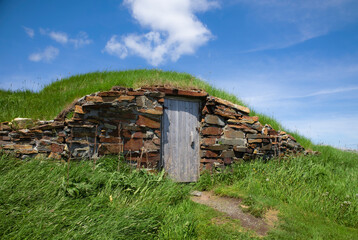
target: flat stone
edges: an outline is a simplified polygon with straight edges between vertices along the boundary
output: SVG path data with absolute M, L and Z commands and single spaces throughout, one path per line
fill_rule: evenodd
M 243 152 L 243 153 L 247 152 L 247 147 L 241 146 L 234 146 L 233 149 L 234 151 L 239 152 Z
M 203 157 L 210 158 L 215 158 L 219 156 L 218 153 L 214 152 L 210 150 L 204 150 L 203 153 Z
M 216 144 L 208 146 L 205 148 L 212 150 L 225 150 L 229 149 L 229 145 L 223 144 Z
M 215 109 L 214 112 L 214 114 L 222 116 L 222 117 L 234 119 L 236 118 L 235 115 L 231 114 L 233 113 L 223 111 L 219 109 Z
M 221 135 L 223 131 L 222 128 L 214 127 L 209 127 L 205 128 L 200 132 L 204 135 Z
M 135 132 L 132 136 L 132 138 L 146 138 L 146 133 L 140 132 Z
M 234 130 L 233 128 L 226 128 L 228 129 L 224 130 L 224 137 L 227 138 L 244 138 L 245 136 L 245 134 L 241 131 Z
M 155 121 L 149 118 L 145 117 L 141 115 L 140 114 L 136 123 L 138 125 L 143 127 L 147 127 L 157 129 L 161 128 L 160 127 L 160 122 Z
M 232 139 L 220 138 L 219 140 L 218 138 L 218 143 L 230 145 L 241 146 L 245 146 L 246 142 L 246 139 L 242 139 L 238 138 L 236 139 Z
M 209 146 L 207 145 L 212 145 L 216 144 L 216 138 L 202 138 L 201 140 L 201 144 L 204 145 Z
M 139 109 L 139 112 L 148 114 L 157 115 L 161 115 L 163 114 L 163 110 L 149 109 Z
M 117 143 L 121 142 L 121 139 L 117 137 L 109 136 L 105 136 L 107 137 L 100 137 L 100 143 Z
M 122 101 L 131 101 L 135 99 L 135 97 L 134 96 L 130 96 L 122 95 L 118 98 L 115 99 L 121 102 Z
M 103 101 L 102 97 L 98 96 L 86 96 L 86 101 L 89 102 L 103 102 Z
M 11 129 L 10 125 L 9 127 L 9 122 L 4 122 L 0 123 L 0 131 L 10 131 Z
M 143 140 L 141 139 L 131 139 L 127 141 L 126 141 L 124 145 L 124 150 L 137 151 L 139 151 L 143 146 Z
M 75 105 L 75 110 L 74 108 L 75 113 L 81 114 L 85 114 L 85 112 L 83 110 L 82 106 L 78 105 Z
M 271 138 L 271 137 L 267 135 L 255 134 L 248 134 L 247 137 L 249 139 L 258 139 Z
M 207 114 L 205 118 L 205 122 L 211 124 L 222 126 L 225 126 L 225 124 L 223 120 L 219 117 L 215 115 Z
M 64 145 L 60 144 L 52 143 L 51 146 L 51 152 L 62 153 L 64 150 Z
M 226 150 L 222 151 L 222 152 L 220 156 L 222 158 L 230 158 L 235 157 L 234 151 L 232 150 Z
M 119 144 L 113 144 L 107 143 L 109 144 L 100 144 L 98 148 L 98 151 L 99 155 L 103 155 L 114 154 L 118 155 L 122 149 L 122 146 Z
M 100 92 L 96 95 L 98 96 L 103 97 L 116 97 L 121 95 L 123 93 L 120 91 L 107 91 L 105 92 Z
M 141 96 L 145 94 L 145 92 L 143 91 L 131 91 L 126 93 L 128 94 L 126 95 L 133 96 Z
M 248 139 L 248 143 L 262 143 L 262 139 Z
M 235 104 L 223 99 L 215 97 L 210 97 L 216 102 L 220 104 L 225 105 L 229 107 L 233 108 L 240 111 L 241 112 L 243 112 L 249 114 L 250 112 L 249 108 Z
M 245 132 L 246 133 L 256 134 L 257 132 L 257 130 L 251 128 L 243 124 L 233 125 L 235 124 L 228 124 L 228 127 L 241 130 Z
M 201 197 L 202 196 L 202 192 L 198 191 L 192 191 L 190 194 L 190 195 L 198 197 Z
M 117 129 L 117 126 L 107 123 L 104 123 L 104 127 L 108 129 L 114 130 Z

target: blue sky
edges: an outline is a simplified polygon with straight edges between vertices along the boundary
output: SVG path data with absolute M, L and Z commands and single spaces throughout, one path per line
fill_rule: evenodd
M 297 130 L 317 143 L 328 144 L 339 147 L 358 148 L 358 1 L 354 0 L 265 0 L 228 0 L 224 1 L 186 0 L 65 1 L 30 1 L 2 0 L 0 6 L 0 89 L 26 89 L 39 90 L 42 86 L 69 75 L 100 70 L 121 70 L 143 68 L 156 68 L 190 73 L 234 94 L 248 103 L 251 108 L 274 117 L 291 130 Z

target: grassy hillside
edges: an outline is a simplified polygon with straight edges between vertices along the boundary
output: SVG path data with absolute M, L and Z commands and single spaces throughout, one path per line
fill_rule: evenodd
M 26 117 L 43 120 L 48 120 L 52 119 L 74 100 L 88 94 L 100 91 L 108 90 L 117 85 L 136 88 L 145 85 L 164 85 L 166 84 L 186 88 L 198 88 L 203 89 L 211 95 L 222 98 L 241 105 L 246 105 L 235 96 L 224 91 L 213 87 L 201 80 L 196 78 L 189 74 L 156 70 L 131 70 L 127 71 L 96 72 L 72 76 L 52 83 L 45 87 L 38 93 L 27 91 L 6 91 L 0 90 L 0 122 L 5 121 L 9 121 L 17 117 Z M 280 124 L 272 118 L 252 111 L 251 115 L 258 115 L 262 124 L 269 124 L 276 129 L 284 130 Z M 304 147 L 309 147 L 313 144 L 307 139 L 302 137 L 295 133 L 290 133 L 299 140 Z
M 84 161 L 67 163 L 50 160 L 37 160 L 21 161 L 0 152 L 0 239 L 7 239 L 254 239 L 258 238 L 255 234 L 242 228 L 239 221 L 230 219 L 208 207 L 197 204 L 189 200 L 189 192 L 195 189 L 202 190 L 213 190 L 216 194 L 242 198 L 244 204 L 248 206 L 246 210 L 257 216 L 263 216 L 269 208 L 278 209 L 280 221 L 265 239 L 358 239 L 358 154 L 346 152 L 330 147 L 313 145 L 309 139 L 293 134 L 304 147 L 309 147 L 322 153 L 317 156 L 300 156 L 287 159 L 273 159 L 267 162 L 257 161 L 240 163 L 215 174 L 203 174 L 198 183 L 192 184 L 173 183 L 161 173 L 155 175 L 130 169 L 126 164 L 121 163 L 118 171 L 118 159 L 108 157 L 99 159 L 94 170 L 92 162 Z M 52 119 L 68 104 L 77 98 L 93 92 L 110 89 L 114 85 L 137 87 L 144 85 L 167 84 L 185 87 L 195 87 L 204 89 L 211 94 L 239 104 L 243 104 L 234 96 L 212 87 L 206 83 L 187 74 L 152 70 L 137 70 L 121 72 L 99 72 L 73 76 L 51 84 L 38 93 L 28 91 L 22 92 L 0 91 L 0 121 L 10 120 L 16 117 L 28 117 L 40 119 Z M 269 123 L 278 130 L 283 128 L 273 118 L 252 112 L 253 115 L 259 115 L 261 124 Z

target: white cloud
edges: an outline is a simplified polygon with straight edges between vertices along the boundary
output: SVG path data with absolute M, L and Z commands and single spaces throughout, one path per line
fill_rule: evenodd
M 23 26 L 24 29 L 27 35 L 31 38 L 33 38 L 35 34 L 34 30 L 30 28 Z
M 77 36 L 78 37 L 74 38 L 69 37 L 67 33 L 63 32 L 49 31 L 50 30 L 40 28 L 40 32 L 42 35 L 46 35 L 57 42 L 63 44 L 72 43 L 75 48 L 79 48 L 92 43 L 93 41 L 90 39 L 89 38 L 87 33 L 83 31 L 80 31 Z
M 209 29 L 200 22 L 194 14 L 196 12 L 203 12 L 218 6 L 217 1 L 200 0 L 196 1 L 192 0 L 125 0 L 124 3 L 130 10 L 133 18 L 137 20 L 140 25 L 151 30 L 150 32 L 143 34 L 138 34 L 134 33 L 123 36 L 119 39 L 116 35 L 113 35 L 106 45 L 104 51 L 110 54 L 123 58 L 130 54 L 139 56 L 145 59 L 151 64 L 156 66 L 168 60 L 175 61 L 185 54 L 194 54 L 197 48 L 203 45 L 211 39 L 212 35 Z
M 61 43 L 62 44 L 66 44 L 68 41 L 68 37 L 66 33 L 62 32 L 56 32 L 52 31 L 48 33 L 48 36 L 57 42 Z
M 52 46 L 47 46 L 43 51 L 31 54 L 29 57 L 29 60 L 35 62 L 43 61 L 46 62 L 50 62 L 55 59 L 58 55 L 60 50 Z
M 69 41 L 70 42 L 74 45 L 75 48 L 79 48 L 92 43 L 92 40 L 88 38 L 88 34 L 86 32 L 82 31 L 77 35 L 77 38 L 70 38 Z
M 113 35 L 111 38 L 106 44 L 104 51 L 112 55 L 114 55 L 122 59 L 126 57 L 128 55 L 127 48 L 117 40 L 117 36 Z

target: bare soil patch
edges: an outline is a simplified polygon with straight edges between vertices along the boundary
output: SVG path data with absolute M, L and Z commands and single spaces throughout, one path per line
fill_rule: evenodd
M 231 218 L 240 220 L 241 226 L 247 229 L 252 230 L 260 236 L 266 236 L 269 230 L 273 228 L 275 224 L 278 220 L 278 210 L 268 210 L 265 215 L 265 218 L 258 218 L 248 213 L 243 212 L 242 208 L 247 207 L 241 204 L 242 200 L 235 198 L 217 196 L 210 192 L 203 192 L 199 195 L 190 197 L 192 201 L 208 206 L 216 210 L 227 214 Z

